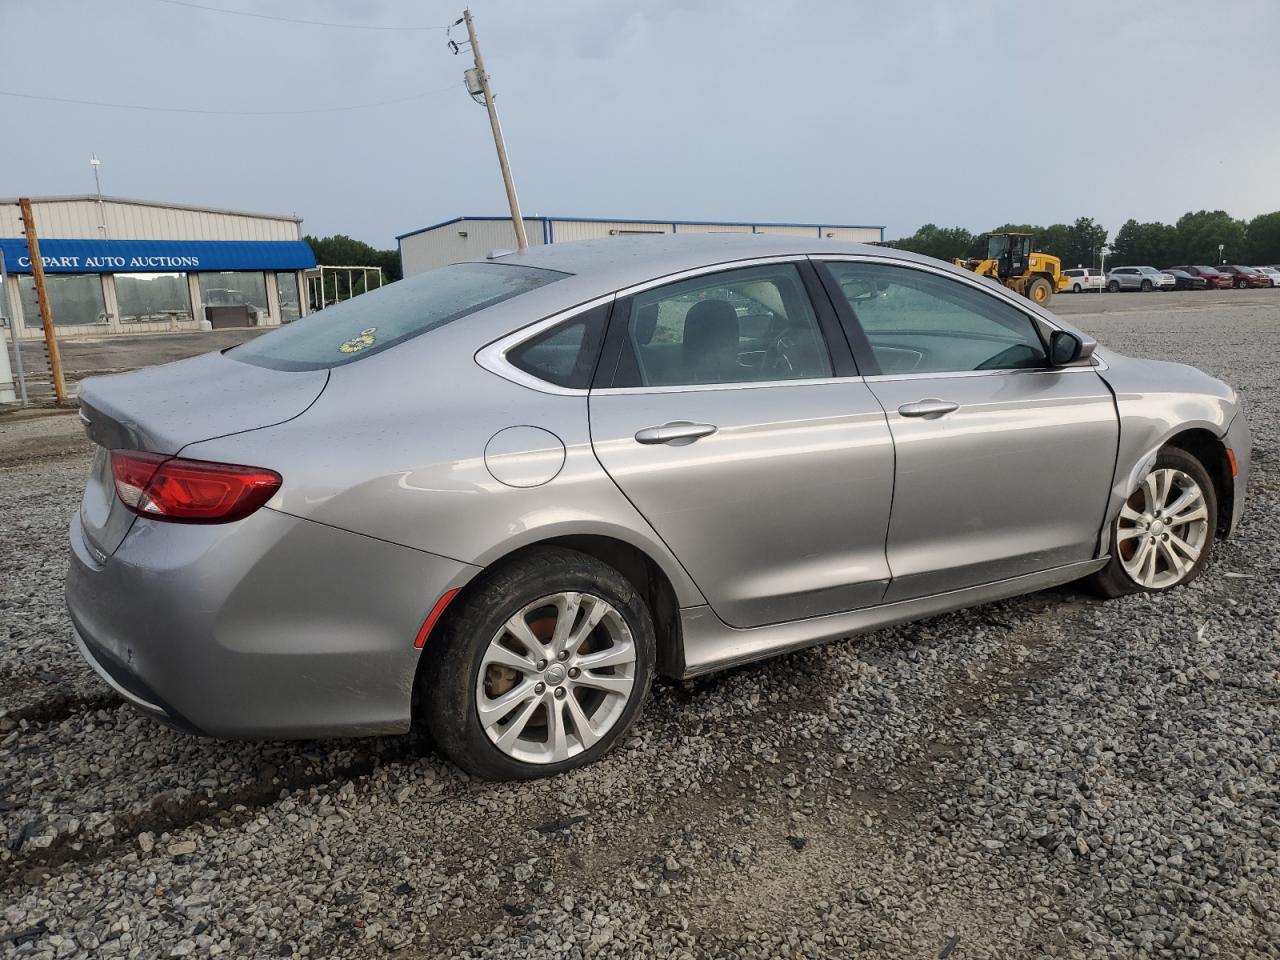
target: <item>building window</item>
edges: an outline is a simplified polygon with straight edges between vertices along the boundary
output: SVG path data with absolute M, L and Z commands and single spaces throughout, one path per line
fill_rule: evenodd
M 216 325 L 232 325 L 232 313 L 244 313 L 244 325 L 255 325 L 265 322 L 268 313 L 266 288 L 264 274 L 259 272 L 218 272 L 197 274 L 201 299 L 206 310 L 206 316 Z M 211 307 L 216 312 L 217 320 L 209 314 Z
M 186 273 L 136 273 L 115 275 L 116 292 L 121 322 L 130 323 L 189 321 L 193 319 Z
M 99 274 L 46 274 L 45 282 L 53 324 L 59 326 L 86 325 L 106 325 L 108 321 L 101 278 Z M 42 325 L 33 276 L 23 275 L 18 278 L 25 326 L 28 330 L 38 330 Z
M 293 272 L 280 272 L 275 274 L 278 292 L 280 323 L 289 323 L 297 320 L 301 317 L 297 274 Z

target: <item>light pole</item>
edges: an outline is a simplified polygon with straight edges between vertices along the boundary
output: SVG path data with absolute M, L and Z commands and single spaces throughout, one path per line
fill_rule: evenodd
M 107 239 L 107 229 L 105 221 L 105 211 L 99 173 L 101 162 L 94 152 L 89 161 L 93 169 L 97 198 L 99 217 L 99 230 L 103 239 Z
M 1224 249 L 1225 245 L 1222 243 L 1218 243 L 1219 261 L 1220 264 L 1225 264 Z
M 1103 281 L 1103 289 L 1106 289 L 1105 258 L 1112 252 L 1109 246 L 1104 243 L 1100 248 L 1100 264 L 1099 271 Z

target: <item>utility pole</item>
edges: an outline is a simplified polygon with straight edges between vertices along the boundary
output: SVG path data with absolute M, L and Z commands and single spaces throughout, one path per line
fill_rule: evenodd
M 66 402 L 66 390 L 59 350 L 49 306 L 44 271 L 30 198 L 20 198 L 19 203 L 28 247 L 28 251 L 47 348 L 51 375 L 57 404 L 61 406 Z
M 528 241 L 516 191 L 509 164 L 499 119 L 490 85 L 481 54 L 471 13 L 468 7 L 464 12 L 462 20 L 466 25 L 474 64 L 474 84 L 473 71 L 465 71 L 469 92 L 474 95 L 476 91 L 474 85 L 478 85 L 488 112 L 511 214 L 518 250 L 523 251 L 528 247 Z M 456 55 L 457 44 L 451 44 Z

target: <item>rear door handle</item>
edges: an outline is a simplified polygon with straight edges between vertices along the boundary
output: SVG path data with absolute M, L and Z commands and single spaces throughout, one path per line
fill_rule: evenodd
M 898 407 L 898 412 L 902 417 L 936 419 L 958 409 L 960 405 L 956 402 L 930 398 L 904 404 Z
M 635 435 L 635 440 L 642 444 L 665 444 L 675 446 L 682 446 L 692 443 L 701 438 L 714 434 L 718 429 L 715 425 L 685 421 L 674 421 L 661 425 L 641 429 Z

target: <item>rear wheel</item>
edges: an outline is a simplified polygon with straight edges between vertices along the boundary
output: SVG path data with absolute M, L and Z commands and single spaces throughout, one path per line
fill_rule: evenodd
M 1080 283 L 1075 283 L 1072 288 L 1072 292 L 1078 294 L 1082 292 L 1082 287 Z
M 436 744 L 463 770 L 486 779 L 529 779 L 555 774 L 595 760 L 609 750 L 634 722 L 648 693 L 655 662 L 656 641 L 651 615 L 634 586 L 614 569 L 578 551 L 544 547 L 482 575 L 428 642 L 418 692 L 423 718 Z
M 1201 573 L 1211 554 L 1217 522 L 1216 490 L 1204 466 L 1191 453 L 1170 446 L 1159 453 L 1152 469 L 1125 502 L 1111 526 L 1112 555 L 1109 564 L 1089 579 L 1092 587 L 1105 596 L 1114 597 L 1137 592 L 1159 592 L 1190 582 Z
M 1107 285 L 1107 290 L 1112 293 L 1119 292 L 1120 286 L 1118 281 L 1112 280 Z
M 1036 277 L 1031 280 L 1026 289 L 1028 299 L 1037 304 L 1042 306 L 1048 303 L 1052 294 L 1052 286 L 1046 278 L 1042 277 Z

